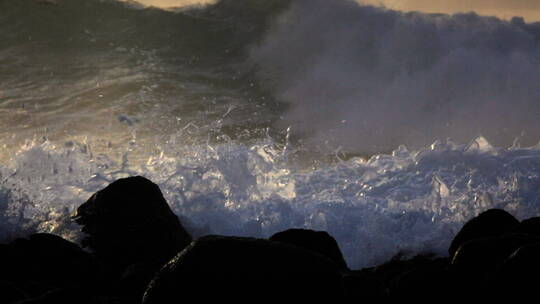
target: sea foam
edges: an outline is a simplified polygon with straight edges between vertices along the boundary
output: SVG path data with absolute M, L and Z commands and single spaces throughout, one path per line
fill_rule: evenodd
M 402 145 L 390 154 L 375 155 L 368 159 L 354 158 L 307 168 L 296 164 L 288 158 L 292 149 L 278 144 L 270 138 L 252 145 L 232 141 L 216 145 L 200 145 L 188 147 L 170 147 L 140 163 L 130 163 L 128 154 L 120 162 L 111 160 L 104 154 L 93 154 L 89 145 L 75 144 L 59 147 L 48 142 L 30 143 L 19 152 L 7 166 L 1 167 L 0 205 L 3 239 L 36 231 L 56 233 L 76 241 L 80 238 L 79 227 L 70 221 L 70 214 L 92 194 L 117 178 L 133 175 L 144 175 L 159 185 L 172 208 L 195 236 L 213 233 L 217 234 L 267 237 L 276 232 L 293 227 L 326 230 L 336 238 L 350 266 L 354 268 L 375 265 L 399 253 L 406 255 L 429 252 L 444 255 L 453 236 L 465 221 L 489 208 L 503 208 L 519 218 L 532 217 L 540 213 L 539 191 L 540 147 L 518 148 L 500 148 L 492 146 L 481 136 L 467 145 L 439 140 L 428 147 L 411 152 Z

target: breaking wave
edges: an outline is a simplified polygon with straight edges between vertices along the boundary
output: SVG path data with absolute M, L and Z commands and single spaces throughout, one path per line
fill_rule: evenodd
M 539 44 L 540 25 L 465 14 L 449 16 L 399 12 L 342 1 L 297 0 L 289 1 L 223 0 L 211 5 L 167 11 L 112 1 L 82 0 L 59 1 L 59 5 L 43 5 L 31 0 L 0 0 L 0 233 L 0 239 L 5 240 L 37 231 L 57 233 L 76 242 L 80 237 L 79 227 L 71 221 L 70 214 L 93 193 L 118 178 L 142 174 L 158 184 L 175 212 L 195 236 L 211 233 L 264 237 L 291 227 L 325 230 L 335 236 L 351 268 L 375 265 L 399 253 L 412 254 L 429 251 L 444 255 L 452 237 L 466 220 L 489 208 L 503 208 L 521 219 L 540 214 L 540 147 L 532 145 L 540 138 Z M 439 139 L 453 137 L 456 141 Z
M 280 99 L 288 103 L 291 109 L 284 114 L 285 122 L 304 138 L 304 142 L 313 146 L 329 141 L 346 149 L 372 153 L 388 151 L 403 143 L 416 148 L 428 145 L 435 140 L 450 137 L 457 141 L 466 142 L 481 135 L 498 145 L 510 146 L 516 137 L 532 146 L 540 137 L 540 90 L 538 86 L 540 63 L 540 23 L 527 24 L 519 17 L 506 21 L 491 17 L 478 16 L 474 13 L 443 15 L 398 12 L 370 6 L 362 6 L 350 1 L 299 0 L 292 3 L 291 8 L 276 21 L 264 40 L 252 49 L 251 61 L 259 67 L 258 74 Z

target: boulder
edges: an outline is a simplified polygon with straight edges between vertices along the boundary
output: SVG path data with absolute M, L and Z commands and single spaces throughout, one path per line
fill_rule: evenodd
M 18 286 L 19 284 L 8 281 L 0 281 L 0 298 L 2 299 L 2 303 L 13 303 L 22 301 L 29 298 L 28 294 Z
M 140 175 L 117 180 L 91 196 L 89 200 L 79 207 L 75 216 L 76 222 L 82 226 L 82 231 L 86 233 L 82 241 L 83 246 L 89 247 L 96 256 L 109 267 L 122 271 L 131 265 L 139 263 L 162 265 L 184 248 L 191 242 L 191 237 L 183 227 L 178 218 L 171 210 L 164 198 L 158 186 Z
M 70 304 L 74 303 L 81 304 L 95 304 L 114 303 L 118 303 L 104 297 L 92 295 L 83 290 L 77 289 L 56 289 L 47 292 L 37 297 L 16 302 L 16 304 Z
M 499 236 L 505 233 L 512 231 L 519 223 L 517 219 L 507 212 L 501 209 L 489 209 L 470 220 L 466 223 L 453 239 L 449 248 L 449 256 L 452 258 L 460 246 L 467 241 L 480 238 Z
M 20 300 L 40 296 L 50 291 L 76 289 L 82 294 L 86 292 L 93 292 L 99 287 L 99 267 L 96 261 L 89 253 L 84 251 L 77 245 L 58 236 L 45 233 L 32 234 L 27 238 L 19 238 L 10 243 L 0 246 L 0 280 L 3 290 L 7 290 L 8 298 Z
M 76 222 L 82 226 L 82 231 L 87 234 L 82 240 L 82 245 L 88 247 L 104 267 L 107 274 L 108 284 L 113 295 L 120 297 L 125 302 L 140 302 L 144 291 L 155 273 L 168 261 L 187 246 L 192 241 L 191 237 L 182 225 L 165 200 L 158 186 L 146 178 L 139 176 L 134 176 L 117 180 L 91 196 L 89 200 L 79 207 L 75 216 Z
M 538 292 L 538 278 L 540 274 L 540 243 L 535 243 L 520 247 L 509 256 L 496 270 L 490 281 L 490 289 L 499 297 L 510 297 L 514 298 L 518 296 L 522 298 L 529 298 L 537 296 Z
M 388 301 L 388 291 L 386 287 L 374 274 L 370 269 L 363 269 L 361 270 L 353 270 L 344 274 L 343 279 L 345 291 L 345 295 L 347 302 L 366 302 L 371 303 L 384 302 Z
M 276 233 L 270 237 L 270 240 L 295 245 L 318 253 L 327 257 L 336 263 L 342 270 L 348 270 L 348 268 L 341 251 L 335 239 L 325 231 L 317 231 L 305 229 L 288 229 L 288 230 Z
M 186 300 L 195 298 L 199 301 L 218 299 L 222 301 L 259 301 L 278 300 L 286 302 L 292 300 L 329 300 L 338 302 L 344 299 L 344 290 L 342 278 L 339 268 L 330 260 L 318 254 L 295 246 L 263 239 L 217 236 L 206 236 L 195 241 L 187 248 L 168 263 L 153 279 L 145 293 L 143 300 L 143 304 L 179 303 Z
M 429 302 L 444 295 L 445 300 L 454 299 L 456 300 L 452 274 L 443 264 L 433 261 L 433 263 L 412 268 L 397 275 L 389 282 L 389 292 L 391 300 L 399 301 L 410 300 L 412 301 Z
M 385 263 L 372 268 L 374 275 L 383 283 L 387 290 L 391 300 L 405 300 L 426 301 L 440 295 L 445 294 L 447 299 L 450 296 L 453 284 L 451 282 L 451 275 L 448 270 L 449 262 L 448 258 L 439 258 L 430 253 L 422 254 L 410 258 L 406 258 L 400 253 L 391 260 Z
M 470 275 L 477 275 L 484 276 L 493 272 L 501 264 L 515 251 L 520 247 L 540 242 L 540 237 L 526 234 L 508 234 L 498 237 L 491 237 L 475 239 L 465 242 L 456 252 L 451 262 L 452 268 L 460 272 Z
M 517 225 L 513 231 L 513 232 L 518 233 L 522 233 L 540 236 L 540 217 L 531 217 L 533 218 L 526 219 L 522 221 Z

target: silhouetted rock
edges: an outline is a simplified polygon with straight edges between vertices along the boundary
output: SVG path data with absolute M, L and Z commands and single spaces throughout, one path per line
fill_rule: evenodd
M 370 269 L 365 269 L 361 270 L 355 270 L 344 274 L 343 278 L 345 293 L 345 295 L 347 302 L 360 302 L 377 303 L 374 301 L 383 301 L 388 300 L 388 291 L 386 287 L 375 275 Z
M 191 242 L 191 238 L 182 226 L 177 217 L 171 210 L 164 198 L 158 186 L 144 177 L 137 176 L 117 180 L 95 194 L 85 203 L 78 208 L 76 216 L 76 222 L 83 226 L 82 231 L 88 234 L 81 242 L 93 250 L 96 256 L 108 264 L 124 268 L 132 264 L 144 261 L 163 263 L 167 261 Z
M 81 230 L 87 234 L 82 241 L 83 246 L 89 247 L 98 259 L 104 264 L 113 280 L 118 280 L 117 289 L 121 292 L 125 292 L 139 301 L 146 286 L 156 271 L 191 242 L 191 236 L 185 231 L 178 218 L 171 210 L 164 198 L 158 186 L 144 177 L 137 176 L 117 180 L 91 196 L 89 200 L 78 208 L 75 218 L 77 223 L 83 226 Z
M 455 294 L 454 279 L 451 273 L 447 268 L 446 263 L 435 260 L 430 264 L 419 265 L 395 276 L 389 284 L 389 291 L 391 300 L 400 301 L 406 300 L 426 302 L 442 297 L 446 300 L 452 299 L 456 299 Z
M 206 236 L 197 240 L 167 264 L 152 281 L 144 296 L 143 304 L 179 303 L 185 299 L 195 298 L 199 301 L 211 299 L 242 301 L 277 300 L 284 302 L 291 300 L 318 300 L 325 299 L 339 302 L 343 300 L 344 294 L 342 278 L 338 267 L 326 257 L 298 247 L 262 239 L 216 236 Z
M 517 225 L 513 231 L 513 232 L 518 233 L 522 233 L 540 236 L 540 217 L 534 217 L 532 218 L 526 219 L 522 221 Z
M 449 248 L 449 254 L 452 258 L 460 246 L 467 241 L 479 238 L 498 236 L 508 232 L 515 228 L 519 223 L 519 221 L 506 211 L 499 209 L 489 209 L 476 217 L 468 221 L 457 234 L 454 238 Z
M 458 250 L 454 256 L 451 263 L 453 268 L 469 274 L 485 274 L 494 271 L 497 266 L 502 263 L 515 251 L 519 248 L 523 246 L 540 242 L 540 237 L 524 234 L 508 234 L 504 236 L 475 239 L 465 242 Z
M 56 289 L 47 292 L 39 296 L 33 298 L 18 302 L 15 304 L 70 304 L 74 303 L 81 304 L 98 304 L 115 303 L 119 302 L 106 302 L 104 301 L 106 298 L 89 294 L 85 291 L 78 289 Z
M 0 281 L 0 298 L 2 301 L 2 303 L 12 303 L 21 301 L 29 298 L 28 294 L 15 283 L 7 281 Z M 6 275 L 2 275 L 3 278 Z
M 492 292 L 500 297 L 528 297 L 537 296 L 540 271 L 540 243 L 533 243 L 535 244 L 526 245 L 519 248 L 510 255 L 497 269 L 489 282 Z
M 324 231 L 317 231 L 305 229 L 288 229 L 288 230 L 276 233 L 269 238 L 272 241 L 276 241 L 294 245 L 319 253 L 329 258 L 337 264 L 341 269 L 348 270 L 348 268 L 341 251 L 335 239 L 326 232 Z
M 461 294 L 467 294 L 477 299 L 485 299 L 486 295 L 492 297 L 493 293 L 489 287 L 489 279 L 493 277 L 496 271 L 507 258 L 520 247 L 539 242 L 540 238 L 536 236 L 525 234 L 508 234 L 502 236 L 476 239 L 465 242 L 457 251 L 451 263 L 452 268 L 457 280 Z
M 408 259 L 404 259 L 402 255 L 398 254 L 390 261 L 372 268 L 374 275 L 383 283 L 387 290 L 391 300 L 402 300 L 407 299 L 424 301 L 435 298 L 443 294 L 451 294 L 453 286 L 451 273 L 448 271 L 449 261 L 447 258 L 437 258 L 432 254 L 428 254 L 418 255 Z M 445 296 L 448 300 L 449 295 Z
M 17 297 L 21 300 L 40 296 L 53 290 L 62 290 L 75 289 L 80 290 L 79 294 L 95 291 L 98 285 L 99 268 L 93 257 L 88 253 L 84 251 L 77 245 L 55 235 L 43 233 L 31 235 L 27 238 L 17 239 L 10 243 L 0 246 L 0 281 L 4 282 L 2 287 L 8 289 L 12 299 Z M 5 297 L 2 303 L 8 303 Z

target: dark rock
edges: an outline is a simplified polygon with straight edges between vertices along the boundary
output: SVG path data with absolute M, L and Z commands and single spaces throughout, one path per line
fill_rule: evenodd
M 522 221 L 517 225 L 513 231 L 513 232 L 518 233 L 522 233 L 540 236 L 540 217 L 534 217 Z
M 106 304 L 100 298 L 89 294 L 85 291 L 78 289 L 55 289 L 47 292 L 37 297 L 18 302 L 15 304 L 69 304 L 73 303 L 82 304 Z
M 513 229 L 519 224 L 519 221 L 506 211 L 499 209 L 489 209 L 476 217 L 468 221 L 457 234 L 454 238 L 449 248 L 449 254 L 452 258 L 460 246 L 467 241 L 479 238 L 498 236 L 511 231 Z
M 508 234 L 503 236 L 474 239 L 466 242 L 458 249 L 451 262 L 453 268 L 468 274 L 486 274 L 492 271 L 515 251 L 519 248 L 523 246 L 540 242 L 540 237 L 524 234 Z
M 184 228 L 165 200 L 158 186 L 144 177 L 137 176 L 117 180 L 91 196 L 89 200 L 78 208 L 75 218 L 77 223 L 83 226 L 81 230 L 87 234 L 82 241 L 83 246 L 89 247 L 98 259 L 106 268 L 112 291 L 126 302 L 139 302 L 145 289 L 157 270 L 184 248 L 191 242 L 191 237 Z
M 29 298 L 29 297 L 26 292 L 19 287 L 14 283 L 7 281 L 0 281 L 0 299 L 2 299 L 2 303 L 12 303 L 27 299 Z
M 388 291 L 384 284 L 380 281 L 370 269 L 364 269 L 362 270 L 356 270 L 346 273 L 343 277 L 345 291 L 345 295 L 347 302 L 371 302 L 388 300 Z
M 341 251 L 335 239 L 326 232 L 324 231 L 317 231 L 305 229 L 288 229 L 288 230 L 276 233 L 270 237 L 270 241 L 276 241 L 294 245 L 319 253 L 327 257 L 336 263 L 341 269 L 348 270 L 348 268 Z
M 386 286 L 390 299 L 395 300 L 409 299 L 422 301 L 432 299 L 443 294 L 450 295 L 453 287 L 451 274 L 448 269 L 449 261 L 447 258 L 437 258 L 432 254 L 424 254 L 415 256 L 406 260 L 400 253 L 390 261 L 376 267 L 372 270 L 376 277 Z
M 377 277 L 386 285 L 396 277 L 403 273 L 407 272 L 416 268 L 431 264 L 435 259 L 434 254 L 428 254 L 418 255 L 411 258 L 406 258 L 404 254 L 401 252 L 394 256 L 391 260 L 377 266 L 370 268 Z
M 514 296 L 526 297 L 537 296 L 540 271 L 540 242 L 534 244 L 526 245 L 519 248 L 506 259 L 495 272 L 490 281 L 490 290 L 499 297 L 516 297 Z
M 455 275 L 459 293 L 464 295 L 466 294 L 475 299 L 485 299 L 486 295 L 491 297 L 494 293 L 490 291 L 489 283 L 496 271 L 507 258 L 520 247 L 539 242 L 540 238 L 538 237 L 526 234 L 508 234 L 503 236 L 478 239 L 474 239 L 464 243 L 457 251 L 451 263 L 451 268 Z
M 39 296 L 52 290 L 63 289 L 78 289 L 87 291 L 96 289 L 98 285 L 99 269 L 95 260 L 90 254 L 84 251 L 77 245 L 55 235 L 43 233 L 31 235 L 27 238 L 16 239 L 11 243 L 0 246 L 0 281 L 4 282 L 2 288 L 8 288 L 13 298 L 19 297 L 19 300 Z
M 143 294 L 149 283 L 161 267 L 156 267 L 156 264 L 139 263 L 128 266 L 121 275 L 118 282 L 114 286 L 117 295 L 121 297 L 124 303 L 140 303 L 142 299 Z
M 167 264 L 157 275 L 148 287 L 143 300 L 143 304 L 178 303 L 186 299 L 196 298 L 200 301 L 211 299 L 242 301 L 279 300 L 286 302 L 293 300 L 332 300 L 336 302 L 343 300 L 344 292 L 341 273 L 335 263 L 323 256 L 298 247 L 262 239 L 216 236 L 206 236 L 197 240 Z
M 165 200 L 158 186 L 144 177 L 137 176 L 117 180 L 91 196 L 89 200 L 78 208 L 75 218 L 77 223 L 83 226 L 82 231 L 88 235 L 82 240 L 83 246 L 89 247 L 100 260 L 110 267 L 117 268 L 121 273 L 130 265 L 143 262 L 145 263 L 162 265 L 184 248 L 191 242 L 191 238 Z
M 445 295 L 445 300 L 454 299 L 455 292 L 453 274 L 444 265 L 434 261 L 433 263 L 419 266 L 408 270 L 395 276 L 389 284 L 390 299 L 398 301 L 408 300 L 415 301 L 430 301 Z

